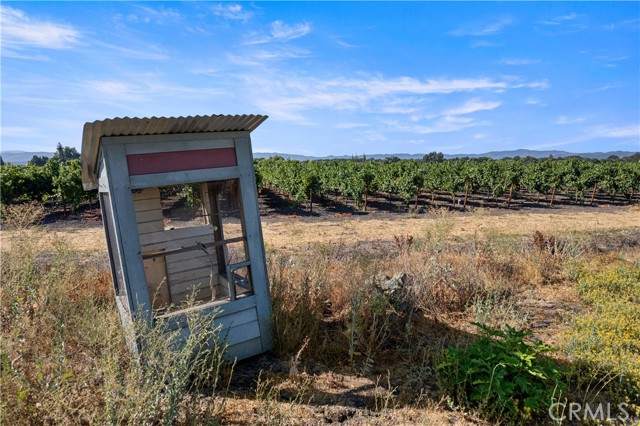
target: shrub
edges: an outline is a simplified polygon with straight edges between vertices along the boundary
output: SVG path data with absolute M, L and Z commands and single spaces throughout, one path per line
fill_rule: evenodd
M 8 208 L 7 222 L 18 228 L 9 250 L 3 252 L 0 267 L 0 328 L 2 343 L 0 350 L 0 424 L 59 425 L 98 424 L 129 425 L 174 424 L 182 425 L 215 423 L 224 403 L 224 399 L 209 397 L 215 395 L 225 345 L 217 335 L 213 316 L 192 315 L 186 320 L 192 332 L 184 345 L 178 347 L 179 331 L 170 331 L 160 324 L 151 329 L 141 331 L 144 337 L 140 342 L 145 355 L 141 363 L 133 359 L 125 344 L 124 335 L 113 300 L 111 279 L 103 257 L 95 257 L 71 251 L 68 241 L 61 239 L 54 240 L 54 252 L 46 252 L 41 249 L 42 230 L 27 225 L 39 211 L 25 212 L 23 207 Z
M 493 329 L 479 323 L 473 323 L 483 331 L 484 335 L 467 349 L 449 348 L 444 352 L 444 360 L 436 367 L 443 392 L 448 395 L 452 403 L 463 407 L 477 409 L 485 416 L 492 419 L 515 422 L 545 415 L 550 406 L 567 387 L 561 379 L 562 373 L 551 359 L 540 356 L 554 349 L 540 342 L 530 344 L 525 341 L 532 334 L 506 326 L 504 330 Z
M 587 370 L 587 379 L 581 380 L 587 383 L 600 383 L 591 393 L 603 393 L 612 402 L 624 402 L 630 404 L 630 408 L 640 415 L 640 267 L 617 262 L 602 271 L 583 273 L 579 281 L 578 291 L 580 296 L 592 309 L 577 315 L 572 320 L 572 329 L 567 336 L 566 349 L 576 364 Z

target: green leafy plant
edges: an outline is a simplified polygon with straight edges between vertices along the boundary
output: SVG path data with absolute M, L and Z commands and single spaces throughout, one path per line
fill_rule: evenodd
M 610 401 L 625 403 L 629 404 L 629 410 L 640 416 L 640 265 L 621 262 L 617 262 L 604 269 L 585 271 L 578 280 L 578 292 L 582 300 L 589 305 L 591 309 L 577 314 L 571 319 L 571 329 L 566 336 L 565 350 L 574 363 L 574 373 L 571 378 L 576 380 L 576 387 L 588 396 L 600 393 Z
M 445 351 L 444 360 L 437 367 L 441 388 L 454 405 L 477 409 L 488 418 L 504 420 L 513 422 L 525 420 L 546 414 L 549 407 L 565 390 L 565 385 L 561 378 L 563 374 L 553 361 L 540 355 L 553 351 L 551 347 L 540 342 L 530 344 L 526 340 L 532 333 L 507 326 L 502 330 L 493 329 L 481 323 L 472 323 L 483 331 L 483 336 L 467 349 L 449 348 Z

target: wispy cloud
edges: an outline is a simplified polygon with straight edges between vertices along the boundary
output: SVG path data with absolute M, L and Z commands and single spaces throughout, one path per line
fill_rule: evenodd
M 640 141 L 640 124 L 631 124 L 633 125 L 619 126 L 612 126 L 602 125 L 591 128 L 585 136 L 590 139 L 601 138 L 634 138 Z
M 31 127 L 15 126 L 2 126 L 0 129 L 0 136 L 5 137 L 18 137 L 23 138 L 30 137 L 39 136 L 39 133 L 35 129 Z
M 542 149 L 569 145 L 587 142 L 587 141 L 603 139 L 614 140 L 618 140 L 625 139 L 629 142 L 637 144 L 640 149 L 640 124 L 631 124 L 629 125 L 600 125 L 591 127 L 584 129 L 582 134 L 573 138 L 562 141 L 554 142 L 533 146 L 532 149 Z
M 555 16 L 538 21 L 539 28 L 548 34 L 553 35 L 559 35 L 582 31 L 588 28 L 586 15 L 584 15 L 573 12 L 562 15 Z
M 546 106 L 546 105 L 541 99 L 533 97 L 530 97 L 525 100 L 525 104 L 530 105 L 542 106 Z
M 455 36 L 487 36 L 500 34 L 504 28 L 514 21 L 510 18 L 506 17 L 495 21 L 479 23 L 475 23 L 468 26 L 459 28 L 448 33 Z
M 2 5 L 0 8 L 0 16 L 2 40 L 3 47 L 13 51 L 28 48 L 61 49 L 67 49 L 73 47 L 79 43 L 81 34 L 77 29 L 70 25 L 63 24 L 28 16 L 23 11 L 7 6 Z
M 496 43 L 490 42 L 486 40 L 475 40 L 471 42 L 470 47 L 475 49 L 478 48 L 484 48 L 499 47 L 500 45 Z
M 134 8 L 134 12 L 124 15 L 116 15 L 114 19 L 132 24 L 149 24 L 151 23 L 161 25 L 170 24 L 182 19 L 182 15 L 180 13 L 173 9 L 162 6 L 156 8 L 150 6 L 132 3 L 132 7 Z
M 312 30 L 310 24 L 305 22 L 291 25 L 285 24 L 282 20 L 277 20 L 271 23 L 271 34 L 273 39 L 281 41 L 288 41 L 305 36 L 307 34 Z
M 366 123 L 351 122 L 347 122 L 345 123 L 341 123 L 336 125 L 336 128 L 341 129 L 351 129 L 356 128 L 369 127 L 370 125 Z
M 565 23 L 569 22 L 573 22 L 579 19 L 579 15 L 575 13 L 568 13 L 568 14 L 556 16 L 543 20 L 539 21 L 539 23 L 544 25 L 559 26 Z
M 133 102 L 140 102 L 148 100 L 144 93 L 145 91 L 140 86 L 123 81 L 103 80 L 93 80 L 86 83 L 86 86 L 89 91 L 88 94 L 98 97 L 105 100 L 111 100 Z
M 505 65 L 531 65 L 540 63 L 540 59 L 524 58 L 503 58 L 498 62 Z
M 640 19 L 628 19 L 630 20 L 625 20 L 612 23 L 604 25 L 603 29 L 610 30 L 618 30 L 623 29 L 632 30 L 636 30 L 640 29 Z
M 479 126 L 490 125 L 491 123 L 487 121 L 478 121 L 465 117 L 446 116 L 425 124 L 408 124 L 401 122 L 389 122 L 388 125 L 396 131 L 418 134 L 449 133 L 461 131 L 470 128 Z
M 310 56 L 310 52 L 308 50 L 284 45 L 286 46 L 279 46 L 253 50 L 244 53 L 240 55 L 228 53 L 227 58 L 230 64 L 251 67 L 265 67 L 269 62 L 273 62 L 285 59 L 296 59 Z
M 595 93 L 599 92 L 604 91 L 615 89 L 623 87 L 622 85 L 618 84 L 607 84 L 603 86 L 601 86 L 590 91 L 591 93 Z
M 566 125 L 567 124 L 575 124 L 584 122 L 586 119 L 586 117 L 577 117 L 571 118 L 564 115 L 561 115 L 556 118 L 555 123 L 556 124 Z
M 297 121 L 309 121 L 301 114 L 307 110 L 327 108 L 338 110 L 365 111 L 390 114 L 410 114 L 416 112 L 421 98 L 456 93 L 487 91 L 495 93 L 513 89 L 530 88 L 539 88 L 541 82 L 523 82 L 512 79 L 506 80 L 497 80 L 489 78 L 436 78 L 424 80 L 408 77 L 385 78 L 380 76 L 364 78 L 339 78 L 331 79 L 307 78 L 279 73 L 272 75 L 251 73 L 243 77 L 247 90 L 253 94 L 254 103 L 275 118 Z M 461 124 L 452 117 L 479 111 L 495 109 L 502 104 L 497 101 L 483 101 L 477 98 L 473 98 L 462 105 L 434 115 L 451 119 L 442 123 L 442 128 L 450 126 L 454 120 L 457 127 Z M 416 120 L 421 120 L 418 114 Z
M 153 46 L 148 46 L 150 51 L 137 50 L 132 48 L 117 45 L 100 41 L 94 41 L 94 44 L 108 49 L 118 53 L 118 54 L 129 58 L 147 60 L 161 61 L 168 60 L 169 56 Z M 156 50 L 155 52 L 152 50 Z
M 283 43 L 305 36 L 311 32 L 311 24 L 306 22 L 289 25 L 280 20 L 276 20 L 269 25 L 268 32 L 260 31 L 251 32 L 245 36 L 244 44 L 250 46 L 264 44 L 272 42 L 279 42 Z
M 221 3 L 214 6 L 213 11 L 214 15 L 222 17 L 226 19 L 232 20 L 247 21 L 253 17 L 254 13 L 243 8 L 243 6 L 239 4 L 225 4 Z
M 609 55 L 604 55 L 596 56 L 594 59 L 604 64 L 604 66 L 611 68 L 617 67 L 619 62 L 625 61 L 631 58 L 627 55 L 621 54 L 623 55 L 611 55 L 607 54 Z
M 473 113 L 481 111 L 492 110 L 497 108 L 503 103 L 498 101 L 483 101 L 477 97 L 473 99 L 469 100 L 462 105 L 457 107 L 448 109 L 442 112 L 441 115 L 446 116 L 464 115 Z
M 415 116 L 411 118 L 411 122 L 420 121 L 422 123 L 404 124 L 395 123 L 394 128 L 400 131 L 408 131 L 421 134 L 438 133 L 448 133 L 460 131 L 469 128 L 473 127 L 490 125 L 491 123 L 485 120 L 480 121 L 468 116 L 477 112 L 494 110 L 503 104 L 498 101 L 484 101 L 479 98 L 473 98 L 456 107 L 448 108 L 436 114 L 426 115 L 424 120 L 417 119 Z

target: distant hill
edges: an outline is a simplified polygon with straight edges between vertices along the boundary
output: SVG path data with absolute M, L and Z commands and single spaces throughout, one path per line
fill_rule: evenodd
M 556 150 L 541 151 L 522 149 L 517 150 L 505 151 L 493 151 L 481 154 L 444 154 L 444 159 L 461 158 L 477 158 L 486 157 L 496 159 L 519 157 L 523 158 L 528 156 L 536 158 L 547 158 L 552 155 L 555 158 L 561 158 L 573 156 L 578 156 L 583 158 L 600 159 L 605 159 L 611 156 L 624 157 L 630 156 L 636 154 L 635 152 L 623 151 L 598 152 L 588 153 L 574 153 Z M 301 161 L 312 160 L 345 159 L 350 159 L 354 157 L 350 155 L 320 157 L 270 152 L 272 153 L 254 153 L 254 158 L 268 158 L 276 156 L 280 156 L 286 159 L 297 160 Z M 396 157 L 400 159 L 411 159 L 418 160 L 423 158 L 424 154 L 417 154 L 395 153 L 393 154 L 377 154 L 365 155 L 369 159 L 382 159 L 390 157 Z M 362 158 L 362 155 L 357 155 L 358 158 Z
M 511 157 L 525 157 L 529 156 L 537 158 L 547 158 L 552 155 L 555 158 L 562 158 L 572 156 L 577 156 L 585 158 L 601 159 L 605 159 L 613 155 L 621 158 L 633 155 L 635 152 L 623 151 L 595 152 L 591 153 L 574 153 L 556 150 L 541 151 L 522 149 L 507 151 L 493 151 L 481 154 L 445 154 L 444 158 L 448 159 L 455 158 L 474 158 L 487 157 L 495 159 L 499 159 Z M 4 162 L 19 165 L 27 164 L 31 160 L 34 155 L 51 157 L 55 154 L 51 152 L 2 151 L 0 154 Z M 253 158 L 268 158 L 276 156 L 280 156 L 286 159 L 303 161 L 310 160 L 349 159 L 355 157 L 351 155 L 316 157 L 294 154 L 271 152 L 266 153 L 262 152 L 255 152 Z M 396 157 L 400 159 L 410 159 L 419 160 L 423 158 L 424 154 L 392 153 L 394 154 L 379 154 L 365 155 L 369 159 L 382 159 L 390 157 Z M 357 155 L 358 158 L 362 158 L 362 155 Z
M 47 157 L 51 158 L 55 154 L 52 152 L 37 152 L 15 151 L 1 151 L 0 155 L 5 163 L 9 163 L 19 165 L 24 165 L 28 163 L 32 159 L 34 155 Z
M 472 158 L 487 157 L 495 159 L 519 157 L 525 157 L 530 156 L 536 158 L 547 158 L 552 155 L 555 158 L 561 158 L 573 156 L 578 156 L 583 158 L 600 159 L 605 159 L 611 156 L 616 156 L 621 158 L 633 155 L 636 152 L 622 151 L 596 152 L 590 153 L 573 153 L 565 151 L 554 150 L 542 151 L 523 149 L 517 149 L 519 150 L 503 151 L 493 151 L 482 154 L 465 154 L 445 155 L 445 158 L 458 158 L 467 157 Z

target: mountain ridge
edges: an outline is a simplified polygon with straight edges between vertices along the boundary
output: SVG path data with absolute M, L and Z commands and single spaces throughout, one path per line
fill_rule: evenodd
M 516 150 L 492 151 L 480 154 L 444 154 L 444 159 L 463 158 L 479 158 L 486 157 L 496 159 L 530 156 L 536 158 L 547 158 L 552 155 L 555 158 L 561 158 L 575 156 L 592 159 L 605 159 L 611 156 L 624 157 L 631 156 L 638 152 L 624 151 L 590 152 L 584 153 L 575 153 L 558 150 L 540 150 L 518 149 Z M 296 154 L 292 154 L 273 152 L 253 152 L 254 158 L 267 158 L 275 156 L 280 156 L 287 159 L 303 161 L 312 160 L 322 160 L 341 159 L 362 158 L 362 155 L 347 155 L 311 156 Z M 52 157 L 55 152 L 33 152 L 16 150 L 0 151 L 0 155 L 5 163 L 9 163 L 19 165 L 23 165 L 28 163 L 34 155 Z M 393 154 L 365 154 L 364 156 L 369 159 L 383 159 L 393 157 L 401 159 L 410 159 L 419 160 L 423 158 L 424 154 L 392 153 Z

